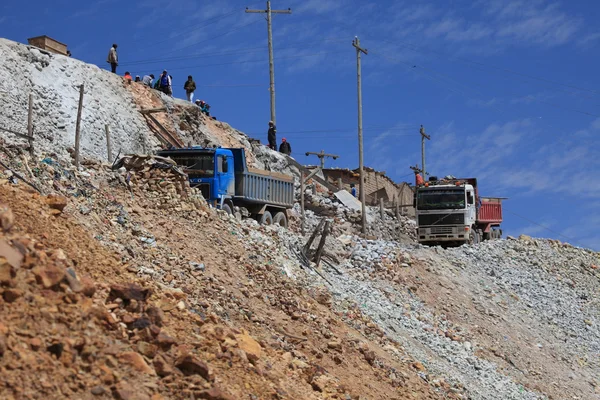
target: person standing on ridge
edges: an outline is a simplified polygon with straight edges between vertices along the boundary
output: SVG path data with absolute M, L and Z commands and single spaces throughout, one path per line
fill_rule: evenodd
M 187 80 L 184 85 L 184 90 L 186 91 L 187 101 L 192 102 L 193 102 L 194 92 L 196 89 L 196 85 L 191 75 L 189 75 Z
M 124 78 L 127 82 L 128 80 L 128 82 L 130 85 L 132 81 L 132 77 L 130 73 L 130 72 L 127 71 L 126 73 L 125 71 Z
M 113 44 L 108 54 L 107 62 L 111 65 L 111 69 L 112 73 L 116 73 L 116 71 L 118 64 L 117 44 Z
M 166 70 L 164 70 L 158 80 L 160 90 L 167 95 L 171 96 L 172 94 L 171 85 L 172 83 L 171 78 L 168 74 Z
M 271 150 L 277 151 L 276 136 L 276 129 L 275 125 L 273 121 L 269 121 L 268 138 L 269 145 L 268 146 Z
M 290 156 L 292 152 L 291 145 L 287 142 L 286 138 L 282 138 L 282 142 L 279 147 L 279 152 L 287 155 Z
M 355 184 L 351 184 L 350 186 L 351 188 L 351 192 L 352 196 L 356 198 L 357 196 L 357 194 Z
M 152 88 L 153 85 L 154 75 L 152 74 L 148 75 L 145 75 L 142 80 L 142 83 L 147 86 L 151 88 Z

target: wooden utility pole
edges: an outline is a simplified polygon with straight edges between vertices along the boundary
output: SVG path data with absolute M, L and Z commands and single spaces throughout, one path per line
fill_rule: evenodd
M 362 116 L 362 93 L 361 70 L 361 53 L 368 54 L 368 50 L 360 47 L 360 40 L 356 36 L 352 44 L 356 48 L 357 56 L 357 76 L 358 98 L 358 130 L 359 152 L 360 199 L 362 206 L 362 233 L 366 234 L 366 215 L 365 192 L 365 187 L 363 157 L 363 139 Z
M 321 152 L 306 152 L 306 156 L 312 155 L 316 155 L 320 160 L 320 165 L 321 169 L 324 169 L 325 162 L 325 158 L 328 157 L 332 158 L 335 160 L 340 157 L 338 156 L 340 155 L 328 154 L 323 151 L 325 150 L 321 150 Z
M 77 118 L 76 123 L 75 148 L 75 163 L 76 169 L 79 169 L 80 163 L 80 128 L 82 113 L 83 104 L 84 88 L 83 83 L 80 87 L 80 92 L 78 110 Z
M 292 12 L 290 8 L 286 10 L 272 10 L 271 7 L 270 1 L 267 1 L 267 10 L 253 10 L 246 8 L 246 13 L 264 13 L 268 16 L 266 17 L 268 30 L 268 40 L 269 60 L 270 82 L 270 105 L 271 120 L 276 125 L 275 98 L 275 89 L 274 66 L 273 46 L 272 33 L 272 14 L 291 14 Z
M 33 159 L 34 154 L 33 133 L 33 94 L 31 93 L 29 94 L 28 105 L 28 125 L 27 125 L 29 140 L 28 138 L 30 155 Z
M 425 139 L 429 140 L 431 139 L 430 135 L 426 135 L 423 125 L 421 125 L 420 130 L 422 146 L 421 150 L 422 154 L 422 170 L 423 178 L 425 181 L 426 177 L 425 158 Z
M 113 162 L 112 153 L 112 146 L 110 134 L 110 128 L 108 124 L 106 124 L 105 127 L 105 131 L 107 144 L 107 148 L 108 162 L 111 163 Z
M 303 237 L 305 234 L 305 198 L 304 200 L 305 194 L 305 183 L 304 172 L 301 172 L 301 178 L 300 176 L 301 184 L 300 192 L 301 210 L 301 233 Z

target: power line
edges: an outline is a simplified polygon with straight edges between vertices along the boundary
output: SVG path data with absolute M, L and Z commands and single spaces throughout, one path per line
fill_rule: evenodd
M 189 66 L 172 68 L 168 69 L 169 71 L 176 70 L 186 70 L 194 68 L 202 68 L 216 66 L 221 66 L 238 64 L 253 63 L 262 63 L 266 60 L 248 60 L 246 61 L 237 61 L 221 63 L 211 64 L 198 65 L 194 66 Z M 343 53 L 343 51 L 336 52 L 325 52 L 285 57 L 279 57 L 275 60 L 282 60 L 295 59 L 309 57 L 313 57 L 322 55 L 326 55 Z
M 535 225 L 555 234 L 559 235 L 559 236 L 571 241 L 575 242 L 576 240 L 567 236 L 563 235 L 563 234 L 552 229 L 544 225 L 538 223 L 528 218 L 513 212 L 505 209 L 504 211 L 523 219 Z
M 260 52 L 264 50 L 264 45 L 259 47 L 247 47 L 235 49 L 223 52 L 216 52 L 198 53 L 193 55 L 164 58 L 149 59 L 132 61 L 126 63 L 122 63 L 122 66 L 139 65 L 163 62 L 184 60 L 205 57 L 225 56 L 232 55 Z M 306 43 L 300 43 L 294 44 L 279 49 L 282 50 L 291 49 L 299 47 L 306 48 Z M 334 39 L 324 39 L 319 42 L 329 42 L 345 41 L 345 39 Z

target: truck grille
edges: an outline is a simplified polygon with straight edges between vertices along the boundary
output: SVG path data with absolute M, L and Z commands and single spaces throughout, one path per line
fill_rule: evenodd
M 431 227 L 431 234 L 449 234 L 453 233 L 453 227 L 451 226 L 435 226 L 435 225 Z
M 458 214 L 433 214 L 419 215 L 419 226 L 442 225 L 460 225 L 464 224 L 464 213 Z

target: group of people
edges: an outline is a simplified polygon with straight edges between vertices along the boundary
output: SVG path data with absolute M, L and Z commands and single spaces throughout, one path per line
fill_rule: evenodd
M 124 79 L 131 83 L 132 81 L 137 82 L 154 89 L 161 91 L 169 96 L 173 96 L 172 84 L 173 80 L 172 76 L 168 74 L 167 70 L 164 69 L 157 80 L 153 74 L 145 75 L 142 79 L 138 74 L 134 80 L 129 71 L 125 72 Z M 276 128 L 273 121 L 269 121 L 268 140 L 268 147 L 275 151 L 291 156 L 292 151 L 290 143 L 284 138 L 277 149 Z M 196 90 L 196 83 L 190 74 L 183 87 L 186 93 L 187 101 L 194 102 L 194 94 Z M 108 53 L 107 61 L 111 66 L 111 72 L 116 73 L 118 62 L 117 44 L 113 44 Z M 210 117 L 210 105 L 203 100 L 196 100 L 195 103 L 206 116 Z
M 268 138 L 268 147 L 276 152 L 277 150 L 276 127 L 273 121 L 269 121 Z M 291 144 L 287 142 L 286 138 L 282 138 L 282 142 L 279 147 L 279 152 L 287 155 L 291 155 L 292 151 Z
M 165 69 L 156 80 L 154 74 L 145 75 L 142 79 L 138 74 L 133 78 L 129 71 L 125 72 L 124 77 L 129 83 L 134 82 L 138 82 L 144 85 L 162 92 L 169 96 L 173 97 L 173 90 L 172 86 L 173 82 L 173 77 Z M 189 75 L 184 85 L 187 101 L 193 102 L 194 96 L 196 89 L 196 84 L 191 75 Z M 117 44 L 113 44 L 108 53 L 107 61 L 111 66 L 111 72 L 116 73 L 118 62 Z M 203 100 L 196 100 L 195 103 L 205 115 L 210 116 L 210 105 Z

